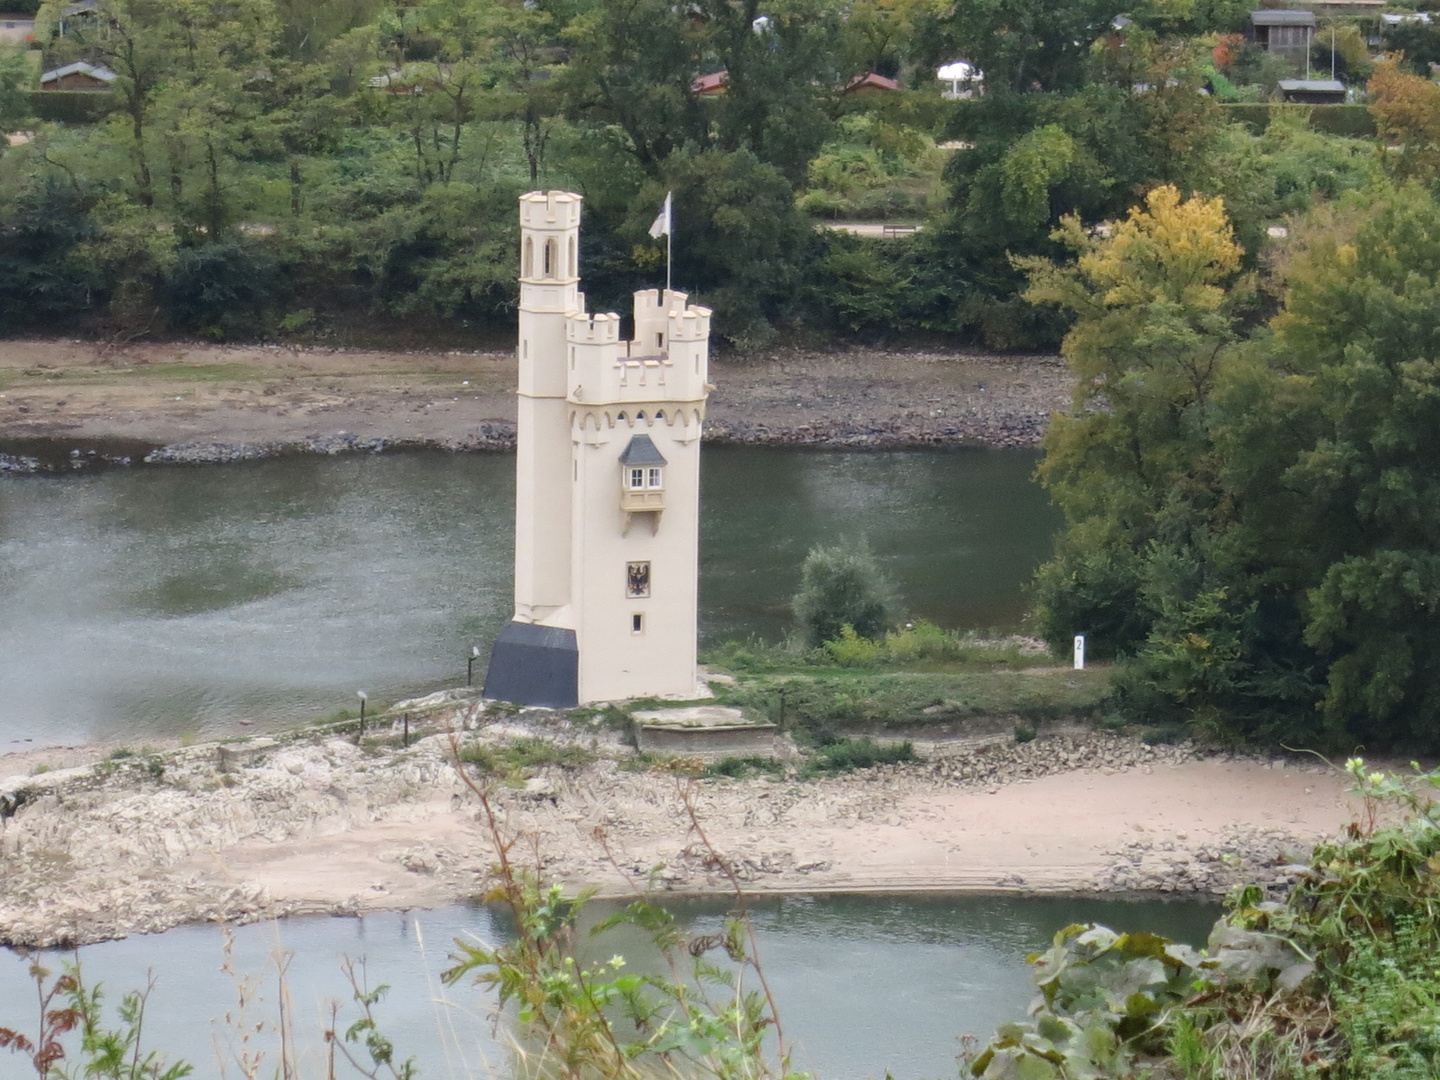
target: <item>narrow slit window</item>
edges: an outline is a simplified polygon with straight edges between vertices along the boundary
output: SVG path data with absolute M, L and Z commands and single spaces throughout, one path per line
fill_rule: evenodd
M 656 332 L 656 347 L 663 350 L 664 344 L 664 336 L 663 332 Z
M 527 237 L 524 243 L 523 258 L 523 276 L 529 278 L 534 276 L 534 249 L 533 240 Z
M 633 613 L 631 617 L 631 633 L 634 635 L 642 635 L 644 632 L 644 617 L 643 613 Z

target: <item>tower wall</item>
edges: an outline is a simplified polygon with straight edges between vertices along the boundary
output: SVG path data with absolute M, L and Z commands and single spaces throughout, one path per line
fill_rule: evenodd
M 569 448 L 565 332 L 567 314 L 584 304 L 578 292 L 578 249 L 582 197 L 567 192 L 533 192 L 521 197 L 521 260 L 518 361 L 515 605 L 517 621 L 565 625 L 562 608 L 570 602 L 570 545 L 572 529 L 569 494 L 572 474 Z
M 697 605 L 700 421 L 692 412 L 683 423 L 673 401 L 633 402 L 626 421 L 617 421 L 612 428 L 587 429 L 577 449 L 581 464 L 572 513 L 581 526 L 573 552 L 579 657 L 579 699 L 583 702 L 666 695 L 693 696 L 696 686 Z M 664 510 L 657 516 L 645 513 L 626 515 L 621 506 L 622 467 L 619 460 L 633 436 L 647 434 L 665 460 Z M 648 563 L 649 596 L 627 597 L 627 567 L 636 563 Z M 632 631 L 636 614 L 644 620 L 641 633 Z M 656 411 L 666 412 L 666 420 L 654 419 Z

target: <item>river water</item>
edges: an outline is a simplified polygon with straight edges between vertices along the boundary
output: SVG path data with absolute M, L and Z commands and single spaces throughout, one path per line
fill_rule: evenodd
M 1045 947 L 1058 929 L 1072 922 L 1098 921 L 1119 929 L 1151 931 L 1202 946 L 1219 907 L 1205 903 L 1032 897 L 830 895 L 759 900 L 754 911 L 761 959 L 794 1052 L 794 1065 L 822 1080 L 861 1080 L 890 1073 L 898 1080 L 955 1077 L 960 1035 L 988 1036 L 1003 1021 L 1022 1018 L 1031 994 L 1023 956 Z M 205 925 L 86 947 L 79 954 L 87 982 L 103 981 L 109 998 L 145 984 L 148 969 L 156 976 L 147 1011 L 147 1043 L 197 1063 L 197 1076 L 217 1076 L 216 1037 L 225 1045 L 226 1015 L 236 1016 L 237 978 L 250 978 L 262 1000 L 248 1013 L 251 1021 L 273 1016 L 278 989 L 273 956 L 291 953 L 287 981 L 305 1080 L 324 1076 L 321 1038 L 333 1001 L 350 1002 L 351 992 L 341 962 L 364 959 L 368 983 L 392 988 L 375 1013 L 382 1029 L 396 1044 L 399 1057 L 415 1055 L 423 1080 L 506 1076 L 505 1028 L 496 1036 L 489 1018 L 491 998 L 474 986 L 443 987 L 439 978 L 457 937 L 494 942 L 502 932 L 489 909 L 456 907 L 433 912 L 381 913 L 358 919 L 305 919 L 236 929 L 228 975 L 221 931 Z M 30 1021 L 24 962 L 0 950 L 0 1026 Z M 623 954 L 633 968 L 659 970 L 653 952 L 633 930 L 586 946 L 596 960 Z M 692 932 L 712 932 L 720 927 L 723 903 L 685 899 L 669 905 Z M 273 1047 L 269 1034 L 261 1033 L 250 1046 Z M 51 954 L 42 959 L 57 969 L 67 954 Z
M 192 733 L 201 738 L 298 723 L 355 704 L 356 689 L 380 702 L 459 683 L 472 645 L 487 648 L 511 611 L 513 456 L 408 453 L 367 457 L 304 457 L 220 467 L 117 469 L 88 476 L 0 478 L 0 748 L 95 739 L 127 740 Z M 808 548 L 845 537 L 865 537 L 893 577 L 908 614 L 960 628 L 1019 630 L 1024 610 L 1022 585 L 1046 554 L 1059 519 L 1031 478 L 1037 455 L 1027 451 L 967 450 L 852 452 L 707 447 L 702 464 L 701 635 L 709 643 L 752 634 L 778 640 L 790 627 L 787 606 Z

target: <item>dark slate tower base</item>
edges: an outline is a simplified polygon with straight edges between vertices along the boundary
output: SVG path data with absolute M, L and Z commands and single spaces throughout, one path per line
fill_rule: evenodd
M 486 697 L 520 704 L 558 708 L 578 706 L 578 650 L 574 630 L 511 621 L 502 631 L 493 646 L 482 693 Z

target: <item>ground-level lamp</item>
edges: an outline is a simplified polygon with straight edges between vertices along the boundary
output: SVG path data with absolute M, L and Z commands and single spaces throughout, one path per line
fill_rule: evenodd
M 467 659 L 467 675 L 466 686 L 472 685 L 473 679 L 473 667 L 476 661 L 480 658 L 481 654 L 478 646 L 472 646 L 471 654 Z
M 362 690 L 357 690 L 356 695 L 360 702 L 359 735 L 363 738 L 365 727 L 366 704 L 368 699 L 366 692 Z

